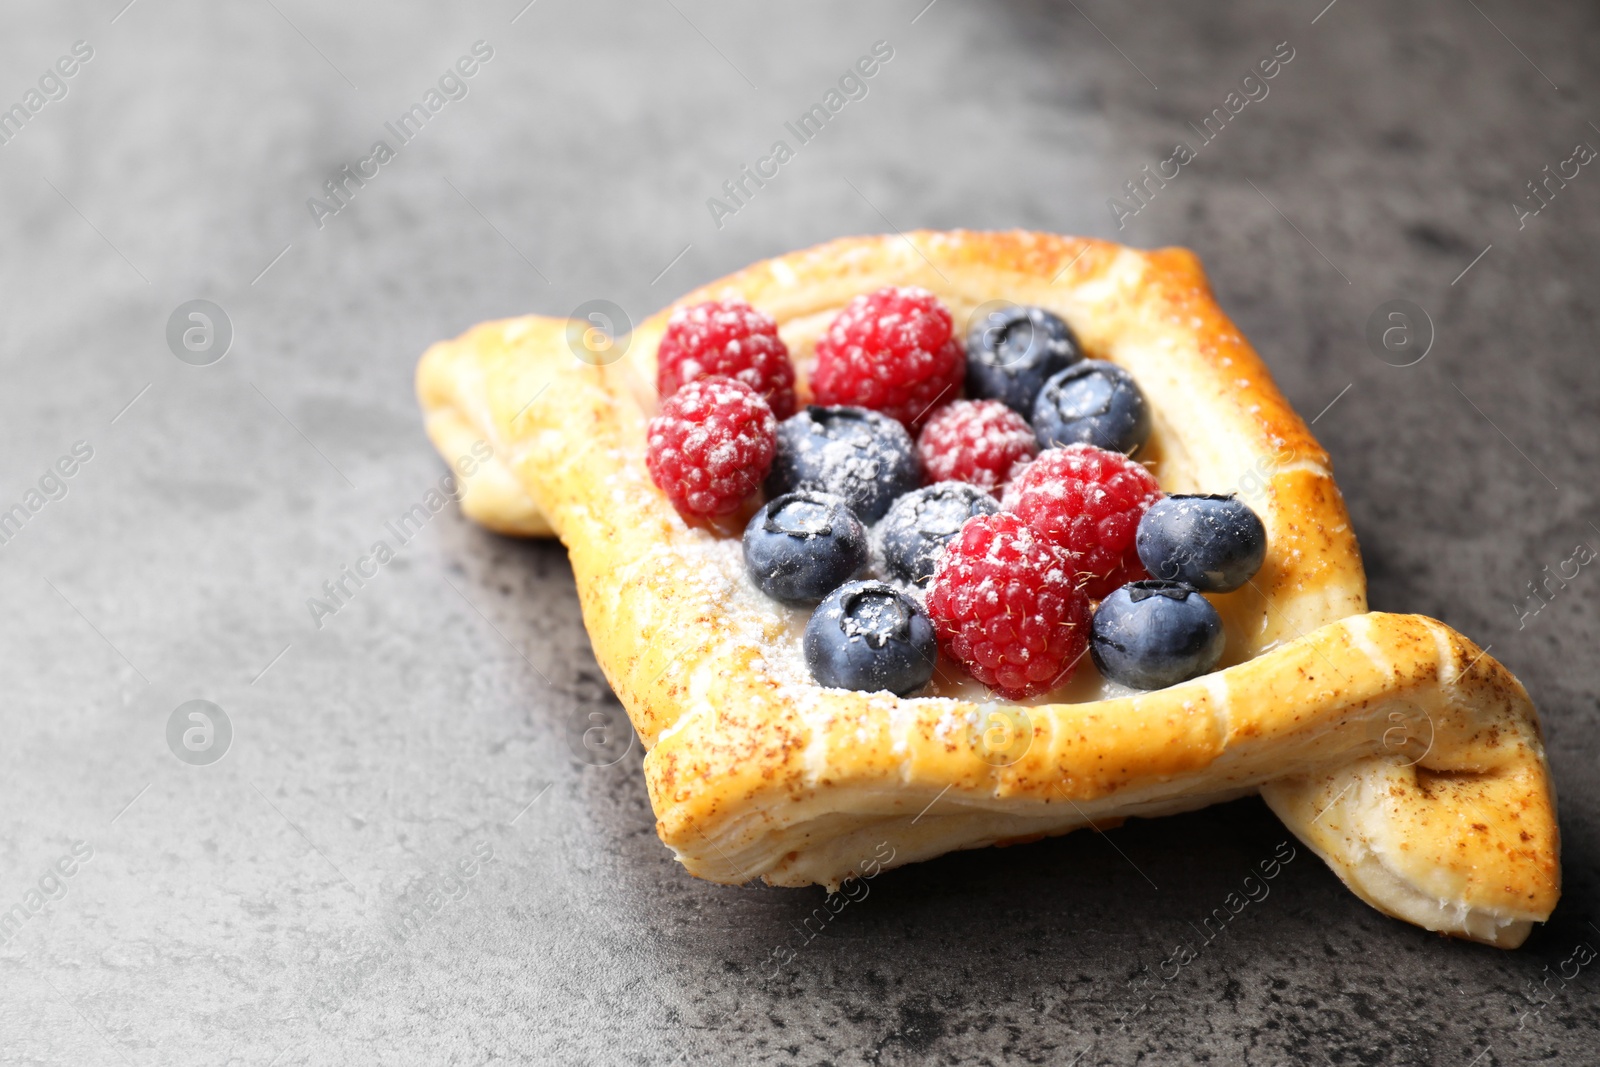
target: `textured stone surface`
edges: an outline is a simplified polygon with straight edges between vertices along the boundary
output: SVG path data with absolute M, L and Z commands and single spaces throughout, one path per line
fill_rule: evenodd
M 0 505 L 9 506 L 79 439 L 94 456 L 0 553 L 6 741 L 0 748 L 0 907 L 19 902 L 80 839 L 94 854 L 0 951 L 0 1061 L 50 1064 L 653 1063 L 1587 1063 L 1600 1043 L 1595 966 L 1529 1000 L 1582 940 L 1597 946 L 1597 571 L 1587 568 L 1535 615 L 1518 618 L 1527 586 L 1585 542 L 1598 546 L 1594 267 L 1600 173 L 1587 167 L 1520 231 L 1511 204 L 1525 182 L 1592 142 L 1600 15 L 1579 5 L 1336 2 L 1265 3 L 933 3 L 796 5 L 781 14 L 730 3 L 487 2 L 344 5 L 96 0 L 0 15 L 0 103 L 10 103 L 79 38 L 95 55 L 0 153 Z M 714 887 L 685 877 L 656 840 L 634 750 L 610 767 L 573 756 L 589 714 L 616 715 L 592 661 L 561 549 L 496 539 L 444 511 L 318 630 L 304 604 L 441 476 L 410 396 L 415 356 L 480 319 L 612 298 L 640 317 L 680 291 L 759 258 L 835 236 L 892 227 L 1031 227 L 1196 248 L 1221 298 L 1333 454 L 1365 551 L 1375 607 L 1432 613 L 1492 647 L 1540 703 L 1562 802 L 1567 894 L 1553 921 L 1516 954 L 1445 941 L 1375 914 L 1305 851 L 1211 944 L 1194 927 L 1286 836 L 1258 801 L 1017 848 L 959 855 L 881 876 L 807 944 L 798 931 L 822 892 Z M 704 202 L 881 38 L 896 52 L 855 101 L 719 230 Z M 495 53 L 454 101 L 318 231 L 304 203 L 481 38 Z M 1105 199 L 1179 140 L 1282 40 L 1295 54 L 1269 86 L 1119 233 Z M 1393 297 L 1426 307 L 1439 337 L 1416 367 L 1385 366 L 1362 340 L 1368 314 Z M 175 360 L 162 332 L 174 307 L 199 296 L 223 305 L 236 332 L 228 357 L 204 368 Z M 186 767 L 167 750 L 168 714 L 193 697 L 224 707 L 236 734 L 220 763 Z M 493 855 L 407 940 L 391 930 L 473 850 Z

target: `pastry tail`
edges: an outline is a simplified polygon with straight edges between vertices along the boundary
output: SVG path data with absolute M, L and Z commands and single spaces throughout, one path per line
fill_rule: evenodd
M 496 532 L 513 536 L 550 537 L 556 532 L 515 468 L 527 456 L 528 438 L 548 423 L 545 405 L 562 396 L 561 379 L 587 370 L 567 353 L 564 339 L 566 320 L 532 317 L 484 323 L 457 340 L 432 345 L 418 364 L 416 387 L 428 435 L 446 462 L 459 474 L 461 487 L 460 506 L 467 516 Z
M 1420 616 L 1368 615 L 1346 620 L 1371 660 L 1405 663 L 1398 653 L 1425 652 L 1430 639 L 1437 655 L 1420 659 L 1424 669 L 1410 676 L 1394 670 L 1389 689 L 1362 712 L 1370 754 L 1328 769 L 1263 783 L 1261 796 L 1296 836 L 1326 861 L 1351 890 L 1378 909 L 1425 928 L 1508 948 L 1517 947 L 1552 910 L 1560 893 L 1559 838 L 1554 795 L 1537 716 L 1525 690 L 1507 670 L 1451 628 Z

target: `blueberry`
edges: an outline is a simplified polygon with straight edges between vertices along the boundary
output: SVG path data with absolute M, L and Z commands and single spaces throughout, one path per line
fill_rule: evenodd
M 746 569 L 755 584 L 767 595 L 786 602 L 815 602 L 865 569 L 870 556 L 865 527 L 838 497 L 802 490 L 781 496 L 765 504 L 750 520 L 742 537 Z
M 887 567 L 892 574 L 906 582 L 925 584 L 932 575 L 939 555 L 945 545 L 956 536 L 967 519 L 976 515 L 993 514 L 999 511 L 999 505 L 990 493 L 970 483 L 947 481 L 922 488 L 899 498 L 878 528 Z
M 1137 553 L 1150 574 L 1158 578 L 1182 582 L 1206 592 L 1225 592 L 1237 589 L 1254 576 L 1264 561 L 1268 541 L 1264 526 L 1252 509 L 1232 495 L 1175 495 L 1161 499 L 1147 510 L 1140 522 L 1136 537 Z
M 1203 674 L 1215 667 L 1224 649 L 1225 635 L 1219 614 L 1200 592 L 1182 583 L 1162 580 L 1143 580 L 1122 586 L 1103 600 L 1094 614 L 1090 642 L 1091 654 L 1104 677 L 1136 689 L 1160 689 Z
M 1042 387 L 1032 413 L 1036 436 L 1044 449 L 1084 442 L 1108 450 L 1131 454 L 1146 441 L 1151 429 L 1150 409 L 1140 388 L 1128 372 L 1110 362 L 1086 360 L 1053 375 Z
M 998 399 L 1025 417 L 1032 416 L 1035 399 L 1048 378 L 1083 359 L 1077 338 L 1068 325 L 1056 315 L 1039 307 L 1011 306 L 991 312 L 973 326 L 966 340 L 968 358 L 966 388 L 969 397 Z
M 888 691 L 905 697 L 925 685 L 933 676 L 937 646 L 932 624 L 923 609 L 905 594 L 878 580 L 853 581 L 836 589 L 817 607 L 806 628 L 803 641 L 804 656 L 815 680 L 823 686 L 864 691 Z
M 898 421 L 866 408 L 842 406 L 830 407 L 810 406 L 778 425 L 777 452 L 766 486 L 769 497 L 806 489 L 838 496 L 865 523 L 874 523 L 886 513 L 895 498 L 919 486 L 922 474 L 910 436 Z

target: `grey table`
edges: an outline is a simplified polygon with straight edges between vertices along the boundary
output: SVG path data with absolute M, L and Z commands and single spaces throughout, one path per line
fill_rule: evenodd
M 1600 1052 L 1596 967 L 1554 977 L 1596 930 L 1600 573 L 1591 565 L 1542 602 L 1528 588 L 1599 537 L 1594 300 L 1600 169 L 1573 161 L 1577 144 L 1599 145 L 1595 6 L 1475 2 L 987 3 L 806 4 L 764 9 L 698 0 L 475 0 L 457 5 L 97 0 L 10 8 L 0 18 L 0 107 L 17 102 L 0 149 L 0 509 L 24 508 L 0 548 L 5 742 L 0 748 L 1 1061 L 56 1064 L 286 1064 L 550 1062 L 1441 1064 L 1593 1063 Z M 798 930 L 823 892 L 718 887 L 688 878 L 656 839 L 635 747 L 613 763 L 580 756 L 583 729 L 618 712 L 592 660 L 561 548 L 498 539 L 445 509 L 400 545 L 388 529 L 444 472 L 420 430 L 410 378 L 421 349 L 482 319 L 611 299 L 639 318 L 683 290 L 758 259 L 845 233 L 959 227 L 1037 228 L 1196 248 L 1220 297 L 1332 453 L 1362 542 L 1375 608 L 1431 613 L 1493 648 L 1540 704 L 1562 805 L 1566 891 L 1555 917 L 1515 954 L 1444 940 L 1375 914 L 1304 850 L 1222 937 L 1203 943 L 1194 928 L 1286 835 L 1258 801 L 1011 849 L 961 854 L 883 875 L 809 942 Z M 881 40 L 894 54 L 773 178 L 727 213 L 706 205 Z M 1396 298 L 1421 306 L 1416 364 L 1367 345 L 1368 317 Z M 383 538 L 397 555 L 320 619 L 306 605 Z M 1196 157 L 1140 203 L 1124 191 L 1183 140 Z M 1531 199 L 1545 167 L 1575 175 Z M 211 701 L 211 729 L 175 710 Z M 1274 79 L 1242 81 L 1281 48 Z

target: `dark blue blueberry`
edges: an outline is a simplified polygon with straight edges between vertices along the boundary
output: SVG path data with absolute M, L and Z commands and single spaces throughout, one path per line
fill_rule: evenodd
M 969 483 L 946 481 L 922 488 L 899 498 L 878 528 L 887 567 L 893 575 L 907 582 L 923 584 L 932 576 L 938 556 L 945 545 L 956 536 L 968 518 L 999 512 L 999 505 L 990 493 Z
M 1084 358 L 1076 336 L 1061 318 L 1039 307 L 1009 306 L 991 312 L 971 327 L 966 343 L 968 356 L 966 390 L 970 397 L 998 399 L 1028 419 L 1033 414 L 1035 399 L 1048 378 Z
M 803 490 L 826 493 L 840 497 L 863 522 L 874 523 L 886 513 L 895 498 L 919 486 L 922 475 L 911 437 L 898 421 L 866 408 L 842 406 L 832 407 L 810 406 L 778 425 L 777 452 L 767 483 L 768 497 Z
M 1167 687 L 1211 671 L 1220 658 L 1226 641 L 1220 616 L 1202 593 L 1182 583 L 1160 580 L 1143 580 L 1122 586 L 1103 600 L 1094 614 L 1090 643 L 1091 654 L 1104 677 L 1132 688 L 1148 690 Z
M 805 630 L 803 645 L 805 658 L 815 680 L 823 686 L 872 692 L 887 691 L 904 697 L 923 687 L 933 675 L 937 646 L 932 624 L 923 609 L 909 596 L 878 580 L 853 581 L 833 591 L 815 610 Z
M 1151 429 L 1150 409 L 1140 388 L 1128 372 L 1110 362 L 1086 360 L 1052 376 L 1041 389 L 1033 410 L 1033 426 L 1041 447 L 1048 448 L 1085 442 L 1103 449 L 1131 454 L 1146 441 Z
M 837 496 L 803 491 L 783 495 L 765 504 L 750 520 L 743 535 L 743 551 L 747 572 L 758 587 L 769 596 L 788 602 L 815 602 L 865 569 L 870 557 L 865 527 Z
M 1136 544 L 1139 557 L 1152 577 L 1185 583 L 1205 592 L 1226 592 L 1239 588 L 1255 575 L 1264 561 L 1267 548 L 1266 529 L 1252 509 L 1232 495 L 1175 495 L 1162 498 L 1145 512 L 1137 529 Z

